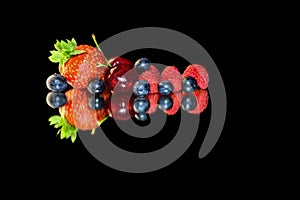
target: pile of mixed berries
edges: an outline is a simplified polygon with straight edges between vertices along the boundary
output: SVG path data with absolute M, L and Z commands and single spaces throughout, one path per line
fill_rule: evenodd
M 169 115 L 174 115 L 180 107 L 184 110 L 190 113 L 197 114 L 201 113 L 206 107 L 208 103 L 208 94 L 207 89 L 209 80 L 207 71 L 201 64 L 192 64 L 186 67 L 182 75 L 175 66 L 167 66 L 161 72 L 146 58 L 140 58 L 134 63 L 127 59 L 119 56 L 107 60 L 93 35 L 93 37 L 96 47 L 84 44 L 78 45 L 75 39 L 63 41 L 56 41 L 55 50 L 51 51 L 50 61 L 58 64 L 59 73 L 51 74 L 46 81 L 46 86 L 50 90 L 46 98 L 47 104 L 51 107 L 59 110 L 59 115 L 55 115 L 49 118 L 50 124 L 59 129 L 57 133 L 61 139 L 70 137 L 73 143 L 76 139 L 78 130 L 91 130 L 93 135 L 96 128 L 102 124 L 107 118 L 111 117 L 117 120 L 127 120 L 133 117 L 141 121 L 147 121 L 148 115 L 155 112 L 157 107 Z M 67 90 L 68 86 L 72 88 Z

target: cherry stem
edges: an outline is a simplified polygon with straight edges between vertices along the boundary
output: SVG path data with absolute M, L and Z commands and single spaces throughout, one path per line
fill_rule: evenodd
M 94 42 L 96 45 L 96 46 L 100 52 L 104 55 L 104 53 L 103 52 L 100 47 L 96 39 L 96 37 L 93 33 L 92 35 L 92 39 L 93 37 Z M 104 56 L 107 64 L 110 68 L 112 68 L 111 64 L 109 62 L 105 56 Z

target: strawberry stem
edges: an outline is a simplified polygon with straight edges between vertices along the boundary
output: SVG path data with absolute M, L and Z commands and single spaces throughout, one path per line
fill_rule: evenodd
M 98 44 L 97 39 L 96 41 L 96 37 L 93 33 L 92 35 L 92 39 L 93 37 L 94 42 L 96 45 L 96 46 L 100 52 L 104 55 L 103 51 L 101 49 L 99 45 Z M 109 62 L 105 56 L 104 56 L 107 64 L 110 68 L 112 68 L 111 64 Z

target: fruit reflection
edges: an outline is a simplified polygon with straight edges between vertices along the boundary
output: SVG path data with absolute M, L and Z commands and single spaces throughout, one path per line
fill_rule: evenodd
M 93 94 L 86 89 L 76 89 L 72 88 L 64 93 L 67 102 L 58 108 L 60 115 L 52 116 L 49 120 L 51 125 L 58 129 L 58 133 L 62 139 L 71 137 L 72 141 L 76 140 L 77 130 L 84 130 L 82 131 L 90 130 L 93 135 L 96 128 L 100 126 L 107 118 L 112 118 L 115 120 L 125 121 L 134 118 L 140 121 L 146 121 L 151 114 L 155 113 L 158 108 L 168 115 L 175 115 L 180 109 L 184 112 L 192 114 L 200 114 L 206 109 L 209 101 L 208 91 L 203 89 L 198 89 L 191 93 L 188 93 L 184 91 L 175 92 L 168 95 L 163 95 L 159 93 L 151 94 L 142 97 L 134 95 L 133 93 L 112 92 L 108 89 L 106 89 L 100 94 Z

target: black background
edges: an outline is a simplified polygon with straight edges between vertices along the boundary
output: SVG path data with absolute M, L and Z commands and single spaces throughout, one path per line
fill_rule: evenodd
M 76 176 L 109 176 L 142 177 L 147 178 L 160 175 L 179 176 L 207 175 L 208 170 L 213 173 L 220 173 L 224 170 L 228 170 L 231 166 L 231 162 L 241 158 L 234 153 L 231 139 L 234 126 L 231 114 L 233 112 L 231 95 L 234 78 L 231 73 L 235 73 L 233 67 L 228 61 L 228 55 L 225 36 L 216 28 L 206 27 L 205 31 L 184 25 L 171 25 L 165 24 L 159 25 L 145 25 L 148 26 L 154 26 L 169 28 L 179 31 L 191 37 L 201 44 L 211 56 L 218 67 L 225 83 L 226 90 L 228 97 L 228 114 L 224 129 L 220 139 L 216 146 L 208 156 L 200 160 L 197 156 L 202 140 L 203 134 L 198 136 L 190 149 L 179 159 L 174 163 L 167 167 L 161 170 L 147 174 L 129 174 L 111 169 L 98 161 L 86 150 L 79 139 L 73 145 L 69 141 L 61 140 L 55 136 L 56 130 L 49 126 L 48 117 L 58 112 L 48 107 L 45 101 L 45 97 L 48 91 L 45 85 L 45 80 L 49 75 L 58 71 L 57 65 L 52 63 L 48 59 L 49 51 L 53 49 L 53 45 L 57 39 L 62 39 L 74 37 L 78 43 L 85 43 L 94 45 L 91 35 L 93 32 L 97 37 L 98 42 L 122 31 L 143 26 L 139 24 L 129 24 L 108 27 L 104 30 L 98 29 L 97 27 L 89 29 L 69 31 L 51 30 L 46 33 L 42 51 L 43 63 L 40 72 L 38 87 L 40 93 L 36 93 L 38 109 L 41 112 L 39 117 L 40 131 L 35 133 L 35 137 L 39 141 L 36 145 L 39 150 L 39 159 L 41 164 L 56 172 L 57 176 L 62 176 L 66 173 L 77 174 Z M 170 63 L 176 65 L 182 72 L 187 63 L 183 60 L 173 55 L 156 51 L 145 50 L 132 53 L 126 57 L 133 61 L 143 56 L 147 56 L 152 62 Z M 203 114 L 203 129 L 204 131 L 209 123 L 210 111 L 209 107 Z M 57 167 L 57 165 L 66 167 L 65 171 Z M 70 169 L 66 166 L 73 166 Z
M 195 192 L 200 198 L 205 194 L 227 196 L 254 196 L 263 194 L 272 195 L 280 193 L 287 195 L 293 193 L 285 192 L 283 185 L 291 189 L 290 179 L 296 177 L 292 169 L 297 165 L 291 164 L 287 157 L 291 152 L 282 152 L 283 144 L 289 144 L 286 140 L 287 126 L 283 126 L 282 131 L 278 133 L 282 118 L 290 119 L 290 115 L 280 115 L 276 121 L 278 111 L 288 110 L 280 100 L 289 98 L 284 87 L 290 87 L 281 81 L 282 73 L 287 72 L 288 79 L 292 70 L 286 70 L 287 63 L 277 64 L 289 48 L 280 48 L 281 43 L 295 45 L 296 40 L 288 41 L 296 31 L 289 31 L 296 23 L 292 24 L 296 12 L 280 3 L 257 4 L 253 3 L 213 3 L 213 5 L 196 5 L 186 2 L 182 2 L 163 5 L 152 2 L 141 2 L 135 5 L 128 2 L 64 2 L 26 2 L 13 2 L 11 7 L 3 5 L 2 22 L 1 26 L 2 62 L 1 72 L 2 94 L 2 110 L 1 152 L 2 182 L 9 195 L 36 196 L 40 192 L 45 196 L 53 195 L 57 197 L 62 194 L 69 196 L 82 194 L 103 197 L 103 194 L 136 197 L 152 196 L 156 198 L 164 192 L 168 195 L 182 193 L 186 196 Z M 56 39 L 64 39 L 74 37 L 80 42 L 92 44 L 91 33 L 95 33 L 99 42 L 122 31 L 143 26 L 165 27 L 179 31 L 193 38 L 206 49 L 218 67 L 224 81 L 227 95 L 227 115 L 222 135 L 214 148 L 204 159 L 198 159 L 197 154 L 202 140 L 199 136 L 185 154 L 170 166 L 155 172 L 143 174 L 135 174 L 120 172 L 109 168 L 100 163 L 89 154 L 79 140 L 75 144 L 55 138 L 55 130 L 48 123 L 48 118 L 57 112 L 46 105 L 45 98 L 47 91 L 45 81 L 50 74 L 57 72 L 57 68 L 47 59 Z M 166 56 L 165 62 L 170 63 Z M 292 148 L 297 146 L 288 145 Z
M 39 186 L 45 184 L 50 185 L 54 182 L 53 191 L 60 190 L 55 188 L 66 188 L 80 186 L 95 188 L 100 194 L 106 188 L 110 189 L 128 186 L 130 188 L 152 186 L 158 189 L 164 189 L 171 185 L 180 187 L 215 184 L 219 185 L 226 184 L 228 180 L 238 183 L 253 178 L 252 174 L 260 164 L 252 162 L 255 155 L 255 151 L 250 152 L 249 140 L 254 136 L 250 134 L 252 128 L 245 125 L 247 120 L 239 114 L 250 113 L 250 107 L 246 106 L 246 93 L 241 89 L 241 82 L 246 74 L 245 70 L 241 67 L 246 52 L 240 49 L 250 44 L 243 37 L 243 33 L 249 30 L 237 22 L 225 19 L 214 20 L 208 17 L 208 20 L 200 19 L 191 24 L 186 22 L 195 19 L 187 17 L 180 21 L 175 20 L 138 22 L 133 20 L 99 21 L 95 20 L 91 23 L 74 26 L 72 22 L 67 26 L 53 24 L 48 26 L 36 23 L 32 33 L 24 31 L 29 45 L 34 39 L 36 46 L 31 44 L 29 52 L 34 52 L 32 59 L 33 61 L 30 72 L 25 67 L 18 72 L 25 75 L 30 84 L 25 98 L 26 102 L 22 119 L 18 128 L 22 128 L 23 134 L 18 141 L 22 146 L 20 160 L 16 161 L 23 167 L 16 173 L 25 182 L 30 179 Z M 48 59 L 56 39 L 76 38 L 77 42 L 94 45 L 91 34 L 95 34 L 99 42 L 122 31 L 134 28 L 147 26 L 162 27 L 179 31 L 191 37 L 204 47 L 216 64 L 224 81 L 227 97 L 227 115 L 223 131 L 219 140 L 211 152 L 203 159 L 198 158 L 198 152 L 204 135 L 198 134 L 192 145 L 183 156 L 170 165 L 160 170 L 143 174 L 136 174 L 121 172 L 107 167 L 94 158 L 85 148 L 79 139 L 73 144 L 69 141 L 61 140 L 55 136 L 56 130 L 49 126 L 48 118 L 58 111 L 47 106 L 45 98 L 48 91 L 45 82 L 49 75 L 58 71 L 56 64 L 51 63 Z M 172 56 L 163 56 L 161 63 L 167 63 L 172 62 L 176 65 L 183 67 L 185 63 L 179 59 L 174 61 Z M 209 108 L 203 115 L 203 123 L 209 119 Z M 137 55 L 131 54 L 133 60 L 148 52 L 144 51 Z M 151 57 L 159 62 L 159 58 L 152 53 Z

